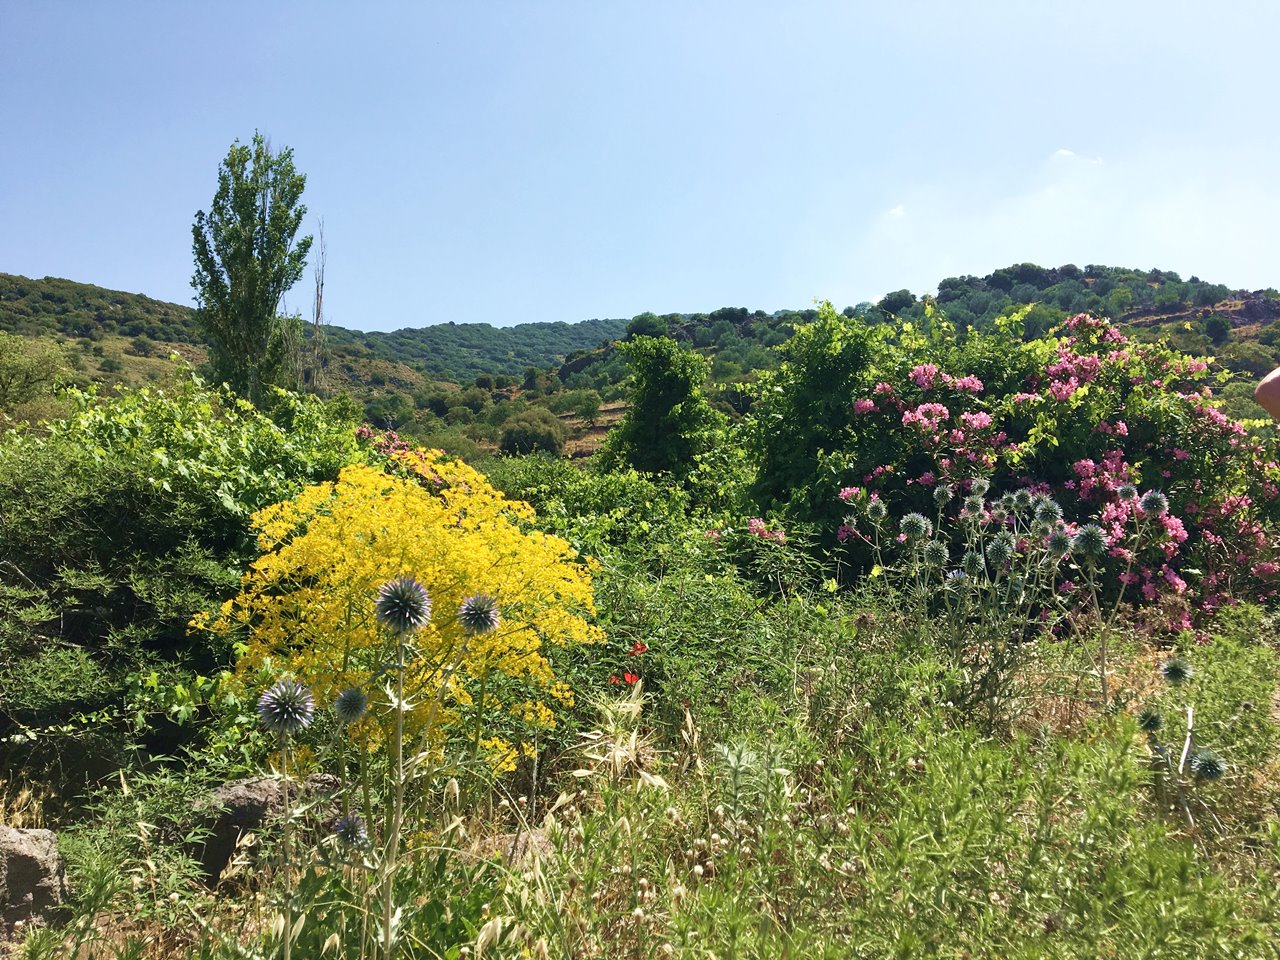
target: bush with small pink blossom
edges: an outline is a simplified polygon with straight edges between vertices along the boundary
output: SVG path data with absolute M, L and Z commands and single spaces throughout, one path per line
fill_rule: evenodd
M 853 571 L 866 569 L 872 558 L 844 520 L 850 490 L 864 488 L 899 514 L 931 511 L 937 487 L 947 485 L 963 498 L 981 477 L 996 494 L 1021 490 L 1055 497 L 1068 524 L 1095 520 L 1113 541 L 1131 518 L 1151 512 L 1120 492 L 1128 487 L 1160 493 L 1162 507 L 1152 524 L 1162 532 L 1138 557 L 1115 545 L 1099 565 L 1099 588 L 1112 597 L 1128 586 L 1130 596 L 1145 603 L 1171 598 L 1186 600 L 1176 626 L 1190 626 L 1192 609 L 1211 613 L 1236 596 L 1266 599 L 1280 592 L 1280 560 L 1269 532 L 1280 517 L 1280 454 L 1271 431 L 1251 430 L 1220 411 L 1213 390 L 1222 380 L 1206 362 L 1159 345 L 1137 343 L 1104 320 L 1081 314 L 1070 318 L 1049 336 L 1024 341 L 1020 314 L 1002 319 L 990 332 L 955 331 L 936 315 L 927 334 L 909 325 L 865 328 L 825 313 L 807 332 L 805 351 L 766 378 L 755 415 L 761 431 L 761 476 L 754 489 L 761 504 L 822 525 Z M 800 400 L 820 384 L 798 365 L 815 356 L 826 366 L 842 359 L 840 374 L 821 373 L 831 390 L 847 390 L 810 410 Z M 765 474 L 786 452 L 791 466 L 772 479 Z

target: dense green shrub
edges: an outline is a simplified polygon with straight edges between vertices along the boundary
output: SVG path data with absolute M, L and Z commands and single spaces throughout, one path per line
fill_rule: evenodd
M 563 448 L 566 431 L 559 419 L 544 407 L 533 407 L 515 415 L 503 425 L 499 443 L 500 450 L 506 455 L 522 455 L 540 451 L 558 455 Z
M 713 446 L 715 432 L 724 419 L 706 401 L 701 388 L 707 374 L 707 364 L 703 358 L 685 350 L 671 339 L 636 336 L 620 348 L 632 365 L 634 383 L 627 412 L 623 420 L 609 435 L 605 451 L 605 463 L 628 465 L 645 472 L 669 473 L 682 478 L 692 469 L 696 457 Z
M 237 577 L 254 548 L 247 520 L 252 511 L 291 495 L 307 483 L 333 478 L 343 464 L 362 457 L 351 422 L 329 417 L 324 404 L 312 398 L 281 397 L 274 422 L 239 401 L 191 383 L 175 394 L 140 389 L 109 400 L 74 393 L 75 410 L 67 419 L 48 425 L 47 433 L 11 432 L 0 440 L 0 732 L 57 752 L 74 748 L 78 736 L 123 729 L 125 691 L 156 672 L 161 681 L 146 709 L 188 711 L 191 686 L 174 669 L 216 670 L 229 664 L 230 650 L 209 648 L 187 636 L 187 622 L 194 613 L 234 593 Z M 43 736 L 56 725 L 62 734 Z
M 1067 530 L 1097 516 L 1109 541 L 1118 541 L 1136 503 L 1119 495 L 1128 484 L 1160 492 L 1167 500 L 1159 512 L 1167 532 L 1162 556 L 1136 559 L 1113 545 L 1106 564 L 1112 584 L 1122 575 L 1140 577 L 1143 600 L 1167 594 L 1198 597 L 1208 612 L 1220 605 L 1225 592 L 1247 588 L 1260 597 L 1273 596 L 1280 571 L 1263 527 L 1280 516 L 1280 474 L 1274 437 L 1255 437 L 1220 412 L 1209 394 L 1207 363 L 1160 346 L 1136 344 L 1106 323 L 1081 315 L 1071 318 L 1057 336 L 1024 342 L 1020 315 L 1003 319 L 989 334 L 970 331 L 962 340 L 938 318 L 926 337 L 911 326 L 869 328 L 841 317 L 827 306 L 819 323 L 799 331 L 782 367 L 763 381 L 760 400 L 753 414 L 760 462 L 756 493 L 764 505 L 787 504 L 793 516 L 825 522 L 833 535 L 841 526 L 842 500 L 865 492 L 888 504 L 896 516 L 915 511 L 932 515 L 938 489 L 954 489 L 950 510 L 959 510 L 975 480 L 989 481 L 995 494 L 1013 490 L 1052 494 L 1062 506 Z

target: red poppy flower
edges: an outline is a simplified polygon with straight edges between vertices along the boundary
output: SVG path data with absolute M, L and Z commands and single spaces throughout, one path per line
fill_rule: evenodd
M 636 656 L 645 653 L 649 648 L 641 641 L 636 640 L 629 652 L 629 656 Z
M 625 672 L 623 677 L 627 684 L 631 685 L 639 682 L 640 678 L 638 675 L 629 672 Z
M 621 681 L 616 674 L 610 676 L 608 682 L 615 685 L 621 683 Z

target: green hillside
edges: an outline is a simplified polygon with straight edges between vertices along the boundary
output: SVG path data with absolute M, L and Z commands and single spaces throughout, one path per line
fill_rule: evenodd
M 402 365 L 428 378 L 467 383 L 482 373 L 522 377 L 529 367 L 548 367 L 575 351 L 592 348 L 622 335 L 628 321 L 622 319 L 577 322 L 526 323 L 500 328 L 485 323 L 443 324 L 415 329 L 368 333 L 331 326 L 325 328 L 332 362 L 339 365 L 371 359 Z M 150 349 L 150 343 L 203 345 L 204 341 L 192 308 L 146 297 L 58 278 L 35 279 L 0 273 L 0 331 L 35 337 L 50 336 L 97 341 L 114 336 L 128 338 L 144 353 L 168 351 Z
M 582 455 L 595 450 L 629 390 L 630 369 L 615 342 L 633 333 L 668 336 L 708 358 L 714 403 L 727 413 L 744 414 L 753 400 L 749 383 L 779 364 L 778 347 L 797 325 L 815 320 L 815 309 L 765 311 L 726 307 L 707 313 L 641 314 L 635 318 L 523 324 L 507 327 L 456 323 L 369 333 L 328 326 L 319 383 L 323 394 L 348 393 L 370 422 L 464 454 L 496 446 L 509 419 L 526 415 L 530 406 L 549 409 L 566 427 L 569 451 Z M 1025 336 L 1035 338 L 1078 311 L 1111 317 L 1130 335 L 1143 340 L 1165 339 L 1177 349 L 1217 359 L 1219 369 L 1241 375 L 1217 387 L 1232 415 L 1245 419 L 1262 415 L 1251 399 L 1251 382 L 1280 362 L 1280 295 L 1274 290 L 1244 291 L 1159 269 L 1141 270 L 1094 265 L 1045 267 L 1023 262 L 986 275 L 944 278 L 934 294 L 897 290 L 877 302 L 845 307 L 843 313 L 873 325 L 908 320 L 927 327 L 929 303 L 957 329 L 987 330 L 997 316 L 1029 304 Z M 161 382 L 174 373 L 172 353 L 197 366 L 206 358 L 201 332 L 189 307 L 55 278 L 39 280 L 0 274 L 0 330 L 57 341 L 69 368 L 64 382 L 105 384 Z

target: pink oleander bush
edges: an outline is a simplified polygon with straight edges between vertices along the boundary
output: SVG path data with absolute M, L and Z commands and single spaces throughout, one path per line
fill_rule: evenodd
M 794 463 L 810 456 L 809 476 L 794 478 L 788 511 L 824 525 L 856 572 L 872 562 L 868 549 L 846 517 L 852 498 L 875 498 L 895 517 L 916 511 L 933 516 L 936 491 L 943 486 L 956 494 L 946 509 L 960 510 L 980 478 L 995 496 L 1020 490 L 1052 496 L 1061 506 L 1066 530 L 1095 519 L 1111 544 L 1100 576 L 1104 589 L 1147 603 L 1172 601 L 1182 626 L 1190 626 L 1192 610 L 1209 614 L 1234 597 L 1269 599 L 1280 589 L 1280 561 L 1270 529 L 1280 513 L 1280 463 L 1270 426 L 1252 432 L 1220 411 L 1212 389 L 1223 380 L 1206 362 L 1159 345 L 1137 343 L 1104 320 L 1077 314 L 1047 337 L 1023 342 L 1019 317 L 1006 318 L 990 333 L 963 331 L 963 337 L 938 318 L 928 337 L 910 326 L 856 329 L 825 313 L 805 348 L 842 367 L 839 376 L 825 370 L 822 379 L 847 391 L 797 428 L 790 425 L 804 410 L 770 398 L 804 386 L 803 374 L 785 364 L 762 390 L 761 423 L 772 414 Z M 1137 557 L 1121 542 L 1144 494 L 1155 491 L 1164 497 L 1157 523 L 1161 534 Z

